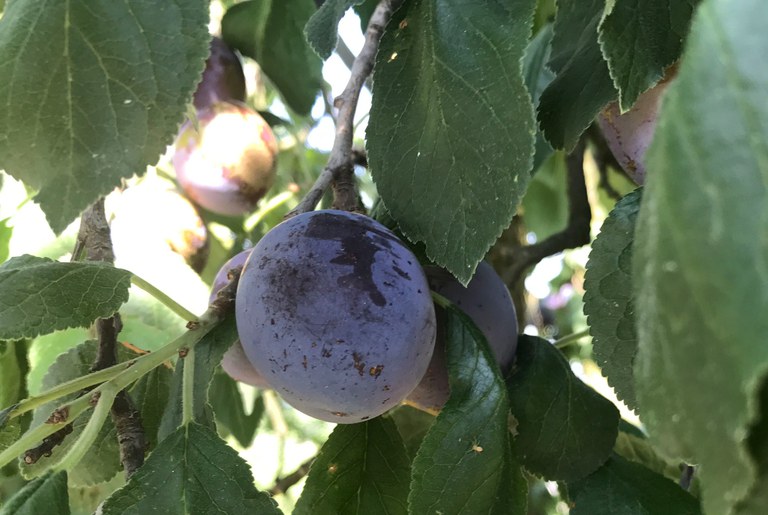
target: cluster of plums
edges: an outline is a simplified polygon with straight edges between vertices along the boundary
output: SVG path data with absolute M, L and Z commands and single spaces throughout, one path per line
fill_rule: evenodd
M 214 37 L 211 42 L 211 51 L 200 83 L 194 95 L 193 102 L 197 112 L 196 120 L 189 120 L 181 128 L 176 140 L 173 159 L 177 180 L 186 195 L 198 205 L 214 213 L 227 216 L 238 216 L 251 212 L 274 182 L 276 157 L 278 149 L 276 139 L 270 127 L 258 113 L 243 103 L 246 97 L 245 79 L 239 58 L 221 39 Z
M 377 416 L 404 402 L 431 412 L 439 410 L 448 399 L 449 389 L 445 357 L 445 339 L 440 335 L 430 289 L 438 292 L 463 309 L 484 332 L 502 369 L 508 368 L 514 356 L 517 336 L 516 312 L 505 284 L 487 263 L 482 263 L 466 289 L 440 268 L 422 268 L 414 255 L 390 230 L 366 216 L 340 211 L 327 210 L 301 214 L 274 227 L 253 249 L 236 255 L 223 266 L 213 286 L 213 296 L 226 282 L 229 269 L 244 264 L 236 296 L 236 317 L 240 341 L 227 351 L 222 362 L 224 370 L 239 381 L 276 390 L 291 405 L 315 418 L 340 423 L 355 423 Z

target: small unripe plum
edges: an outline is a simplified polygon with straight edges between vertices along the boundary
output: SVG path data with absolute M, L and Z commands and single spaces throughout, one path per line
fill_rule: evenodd
M 478 266 L 476 273 L 466 287 L 462 286 L 449 272 L 437 267 L 427 267 L 426 271 L 429 283 L 432 289 L 449 300 L 467 314 L 482 332 L 486 338 L 497 362 L 503 373 L 507 372 L 513 361 L 517 343 L 517 320 L 515 308 L 510 294 L 503 281 L 488 263 L 482 261 Z M 446 342 L 445 337 L 440 330 L 442 324 L 438 324 L 438 333 L 433 356 L 427 371 L 420 383 L 407 397 L 406 404 L 434 413 L 442 408 L 449 397 L 450 390 L 445 351 Z
M 246 86 L 244 73 L 240 59 L 227 45 L 222 39 L 213 36 L 210 43 L 210 54 L 206 62 L 201 81 L 194 94 L 193 103 L 197 109 L 202 109 L 220 101 L 246 101 Z
M 195 207 L 190 201 L 178 192 L 171 182 L 156 178 L 147 178 L 139 184 L 126 189 L 115 202 L 113 206 L 114 215 L 110 225 L 116 255 L 121 256 L 132 254 L 135 250 L 150 247 L 167 248 L 180 255 L 198 272 L 204 268 L 208 254 L 208 236 L 206 228 Z
M 257 372 L 246 356 L 239 338 L 225 353 L 222 359 L 221 364 L 224 371 L 234 380 L 245 383 L 258 388 L 269 388 L 268 384 L 262 375 Z M 229 259 L 220 269 L 214 279 L 209 302 L 213 302 L 219 290 L 228 284 L 229 280 L 229 271 L 234 268 L 244 265 L 251 252 L 250 249 L 241 252 Z
M 424 375 L 433 352 L 435 335 L 435 312 L 425 274 L 415 257 L 391 231 L 368 217 L 342 211 L 329 210 L 300 214 L 276 226 L 255 246 L 242 272 L 236 296 L 236 315 L 238 332 L 246 354 L 256 369 L 287 402 L 308 415 L 331 422 L 356 423 L 379 415 L 402 402 Z
M 270 127 L 258 113 L 244 105 L 227 102 L 218 102 L 198 112 L 198 130 L 191 121 L 187 121 L 182 127 L 176 141 L 173 162 L 179 184 L 192 200 L 209 211 L 227 216 L 238 216 L 251 212 L 273 183 L 275 176 L 275 159 L 278 149 L 275 137 Z
M 639 185 L 643 185 L 646 177 L 645 154 L 652 141 L 658 119 L 663 93 L 675 73 L 673 68 L 670 73 L 655 86 L 640 95 L 630 110 L 622 114 L 618 102 L 609 103 L 598 115 L 597 121 L 609 148 L 618 163 L 632 180 Z

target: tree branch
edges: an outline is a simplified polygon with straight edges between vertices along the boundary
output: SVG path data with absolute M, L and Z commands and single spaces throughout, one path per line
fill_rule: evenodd
M 110 414 L 116 429 L 120 450 L 121 461 L 128 479 L 143 464 L 147 443 L 140 412 L 136 408 L 127 392 L 123 390 L 117 394 L 111 408 Z M 102 198 L 96 202 L 83 214 L 73 257 L 78 256 L 84 250 L 88 260 L 114 263 L 114 257 L 110 229 L 104 210 L 104 199 Z M 95 325 L 98 341 L 97 357 L 91 368 L 91 372 L 102 370 L 117 364 L 117 338 L 122 326 L 120 317 L 118 312 L 111 317 L 97 320 Z
M 314 210 L 326 190 L 335 182 L 334 193 L 334 208 L 352 211 L 359 209 L 358 198 L 352 163 L 352 152 L 354 116 L 362 87 L 372 71 L 382 33 L 392 13 L 403 0 L 382 0 L 376 8 L 370 20 L 366 33 L 365 42 L 361 51 L 352 64 L 350 78 L 343 92 L 335 99 L 334 104 L 339 110 L 337 120 L 335 141 L 330 154 L 329 161 L 311 189 L 297 207 L 287 214 L 286 218 Z
M 583 139 L 566 158 L 567 172 L 567 191 L 569 203 L 569 214 L 568 223 L 565 229 L 535 244 L 518 248 L 510 266 L 505 273 L 505 281 L 509 284 L 516 284 L 526 270 L 546 257 L 550 256 L 571 248 L 576 248 L 590 243 L 590 232 L 591 210 L 588 199 L 583 169 L 583 162 L 585 145 Z
M 274 496 L 275 495 L 284 493 L 291 487 L 300 481 L 303 477 L 307 475 L 312 464 L 315 460 L 316 456 L 312 457 L 300 465 L 299 468 L 290 474 L 276 481 L 274 485 L 269 491 L 270 495 Z

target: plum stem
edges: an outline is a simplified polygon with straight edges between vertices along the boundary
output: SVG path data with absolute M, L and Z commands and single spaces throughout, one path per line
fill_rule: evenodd
M 113 403 L 116 397 L 121 391 L 108 384 L 99 392 L 96 402 L 96 406 L 93 413 L 86 426 L 74 444 L 60 461 L 51 468 L 54 470 L 72 470 L 82 459 L 95 441 L 103 425 L 110 414 Z
M 572 344 L 589 335 L 589 329 L 584 329 L 584 330 L 574 333 L 565 336 L 552 343 L 558 349 L 562 349 Z
M 53 413 L 67 413 L 63 420 L 42 424 L 26 432 L 22 437 L 0 453 L 0 469 L 28 448 L 59 430 L 71 422 L 90 407 L 94 395 L 101 395 L 103 391 L 109 389 L 122 390 L 174 356 L 183 348 L 190 349 L 223 320 L 223 312 L 217 306 L 212 306 L 201 316 L 199 321 L 191 325 L 189 330 L 157 351 L 139 357 L 133 360 L 82 377 L 42 394 L 34 403 L 32 398 L 19 403 L 7 416 L 11 418 L 40 404 L 40 398 L 46 397 L 51 398 L 51 392 L 58 389 L 57 397 L 103 381 L 99 386 L 70 402 L 58 407 Z M 65 385 L 68 391 L 61 392 Z
M 357 191 L 354 185 L 354 172 L 352 161 L 353 127 L 355 114 L 359 97 L 366 80 L 372 71 L 381 36 L 388 21 L 395 9 L 401 4 L 403 0 L 382 0 L 377 6 L 370 19 L 366 32 L 364 44 L 360 52 L 351 64 L 350 78 L 343 92 L 335 99 L 334 104 L 338 109 L 335 140 L 326 166 L 310 190 L 297 206 L 286 215 L 285 219 L 314 210 L 323 195 L 333 183 L 337 183 L 339 187 L 335 189 L 334 207 L 354 211 L 358 205 Z
M 279 194 L 271 198 L 266 202 L 252 215 L 247 218 L 244 224 L 244 228 L 247 233 L 251 233 L 264 219 L 267 216 L 276 209 L 294 198 L 295 194 L 290 191 L 284 191 Z
M 132 284 L 138 287 L 159 301 L 176 314 L 185 320 L 194 322 L 198 320 L 198 317 L 153 285 L 137 275 L 133 274 L 131 278 Z

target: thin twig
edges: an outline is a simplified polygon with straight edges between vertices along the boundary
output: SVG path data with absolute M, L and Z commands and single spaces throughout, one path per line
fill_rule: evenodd
M 353 66 L 355 60 L 355 56 L 354 54 L 341 37 L 339 37 L 337 43 L 335 51 L 346 67 L 351 70 Z M 366 88 L 370 91 L 372 91 L 372 83 L 369 75 L 365 80 L 364 84 Z
M 288 475 L 277 480 L 274 485 L 269 491 L 270 495 L 275 496 L 275 495 L 284 493 L 291 487 L 300 481 L 303 477 L 307 475 L 311 466 L 317 457 L 314 456 L 307 460 L 298 467 L 295 471 Z
M 330 154 L 329 161 L 311 189 L 297 207 L 286 215 L 286 219 L 296 215 L 314 210 L 321 198 L 334 181 L 338 184 L 334 189 L 334 207 L 338 209 L 355 210 L 358 206 L 358 197 L 354 181 L 353 169 L 351 157 L 353 138 L 353 123 L 360 92 L 367 78 L 372 71 L 382 33 L 394 9 L 400 5 L 401 0 L 381 0 L 370 19 L 363 48 L 352 64 L 350 78 L 344 90 L 334 102 L 338 110 L 335 141 Z
M 506 270 L 504 279 L 507 284 L 516 284 L 526 270 L 546 257 L 550 256 L 571 248 L 576 248 L 590 243 L 590 230 L 591 210 L 588 199 L 583 169 L 584 147 L 583 139 L 566 159 L 567 171 L 567 189 L 569 205 L 569 214 L 568 223 L 565 229 L 535 244 L 521 247 L 517 250 L 510 267 Z

